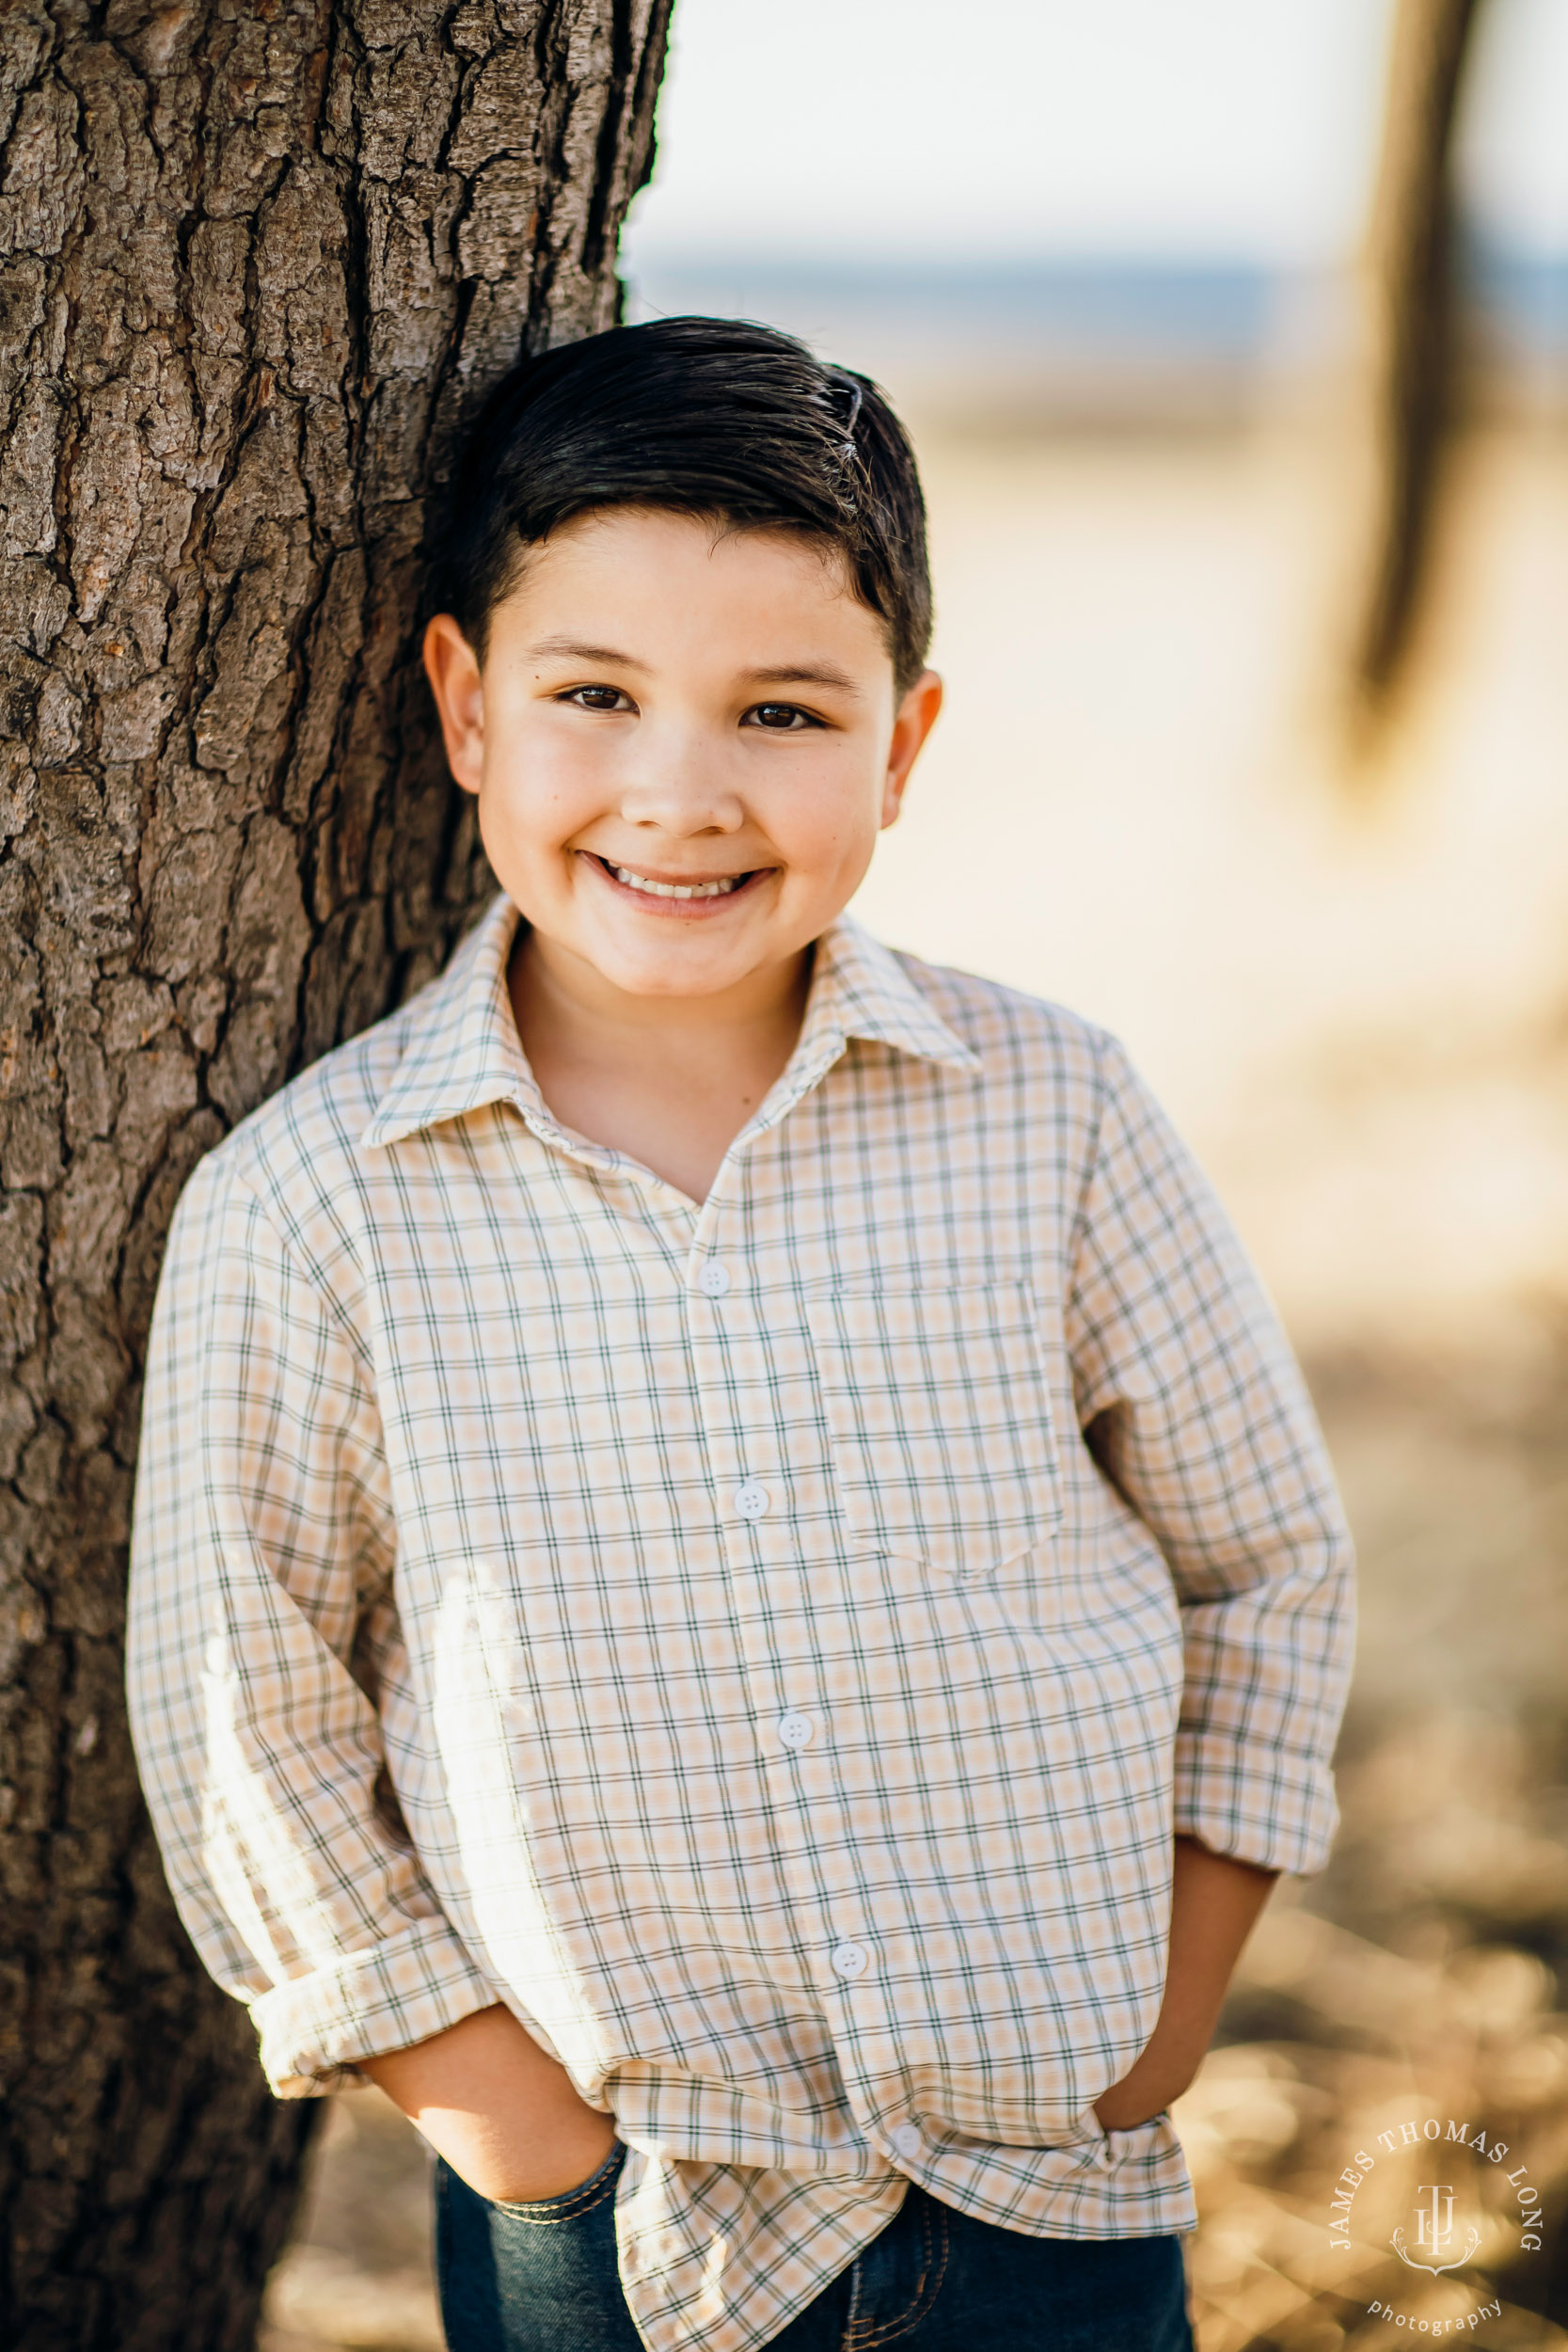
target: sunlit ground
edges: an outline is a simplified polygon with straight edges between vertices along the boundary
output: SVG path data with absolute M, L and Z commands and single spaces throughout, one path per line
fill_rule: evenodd
M 1347 760 L 1332 687 L 1348 477 L 1330 433 L 1298 423 L 1208 437 L 1025 439 L 925 431 L 950 707 L 858 910 L 894 942 L 1067 1000 L 1121 1032 L 1212 1168 L 1307 1356 L 1365 1554 L 1364 1645 L 1344 1763 L 1345 1838 L 1326 1878 L 1279 1896 L 1244 1964 L 1220 2047 L 1180 2111 L 1204 2213 L 1192 2261 L 1201 2352 L 1363 2352 L 1419 2334 L 1513 2349 L 1568 2345 L 1568 2030 L 1555 1972 L 1568 1965 L 1568 1741 L 1560 1695 L 1568 1639 L 1568 446 L 1544 435 L 1475 435 L 1463 452 L 1418 674 L 1389 744 L 1370 766 Z M 275 2279 L 264 2352 L 437 2346 L 419 2145 L 374 2093 L 337 2102 L 294 2248 Z M 1411 2268 L 1419 2191 L 1451 2186 L 1458 2269 Z M 1359 2147 L 1377 2155 L 1333 2245 L 1329 2200 Z M 1486 2146 L 1411 2151 L 1401 2128 L 1459 2120 Z M 1548 2209 L 1541 2251 L 1521 2251 L 1516 2197 L 1532 2188 Z

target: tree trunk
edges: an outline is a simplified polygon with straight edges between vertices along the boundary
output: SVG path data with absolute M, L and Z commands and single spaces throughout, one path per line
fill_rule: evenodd
M 1411 635 L 1431 535 L 1442 440 L 1455 391 L 1449 164 L 1460 90 L 1481 0 L 1401 0 L 1395 21 L 1380 166 L 1366 259 L 1370 359 L 1365 383 L 1370 497 L 1352 662 L 1354 689 L 1365 708 L 1374 711 L 1395 681 Z
M 8 739 L 0 748 L 0 2335 L 14 2352 L 222 2352 L 252 2343 L 261 2280 L 286 2230 L 309 2108 L 271 2101 L 244 2013 L 207 1984 L 173 1915 L 137 1796 L 120 1698 L 122 1600 L 142 1346 L 168 1214 L 193 1162 L 271 1089 L 434 973 L 488 885 L 469 818 L 448 785 L 415 664 L 424 523 L 461 416 L 515 356 L 613 322 L 618 227 L 647 168 L 668 0 L 11 0 L 0 13 L 0 512 Z

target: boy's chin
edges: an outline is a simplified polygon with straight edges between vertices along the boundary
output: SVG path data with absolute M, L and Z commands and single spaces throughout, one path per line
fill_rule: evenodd
M 592 922 L 577 928 L 569 945 L 603 981 L 628 996 L 672 1001 L 710 997 L 745 983 L 763 970 L 789 962 L 799 951 L 798 942 L 766 922 L 741 921 L 719 924 L 626 926 Z
M 756 942 L 726 944 L 725 950 L 716 952 L 714 944 L 695 941 L 673 941 L 669 946 L 652 954 L 620 950 L 591 942 L 585 955 L 600 977 L 626 995 L 655 999 L 677 1000 L 710 997 L 745 981 L 762 965 L 781 960 L 767 954 Z

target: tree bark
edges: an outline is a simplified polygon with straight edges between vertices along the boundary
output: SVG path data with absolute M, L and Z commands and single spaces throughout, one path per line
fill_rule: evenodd
M 1373 711 L 1394 684 L 1409 644 L 1431 539 L 1442 442 L 1455 395 L 1456 360 L 1451 277 L 1452 213 L 1449 167 L 1454 123 L 1481 0 L 1401 0 L 1395 21 L 1379 172 L 1366 254 L 1369 359 L 1365 382 L 1370 487 L 1363 570 L 1351 659 L 1355 693 Z
M 286 2230 L 309 2108 L 270 2100 L 243 2012 L 208 1984 L 174 1918 L 137 1796 L 120 1699 L 122 1599 L 143 1341 L 169 1211 L 194 1161 L 273 1088 L 433 974 L 489 885 L 470 821 L 447 782 L 416 668 L 422 540 L 460 419 L 517 355 L 612 323 L 619 223 L 647 168 L 669 0 L 10 0 L 0 15 L 0 596 L 7 721 L 0 769 L 0 2335 L 15 2352 L 222 2352 L 252 2343 L 261 2280 Z

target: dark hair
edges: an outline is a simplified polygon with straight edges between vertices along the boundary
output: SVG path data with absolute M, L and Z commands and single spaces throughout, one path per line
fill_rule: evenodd
M 673 510 L 740 527 L 784 527 L 841 549 L 860 600 L 881 618 L 900 693 L 922 670 L 932 626 L 924 503 L 910 439 L 881 392 L 868 378 L 822 364 L 797 340 L 762 325 L 688 316 L 610 329 L 522 361 L 495 388 L 465 438 L 438 567 L 438 593 L 483 660 L 490 613 L 515 580 L 523 548 L 578 513 L 617 503 Z

